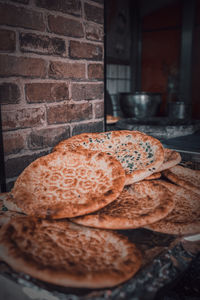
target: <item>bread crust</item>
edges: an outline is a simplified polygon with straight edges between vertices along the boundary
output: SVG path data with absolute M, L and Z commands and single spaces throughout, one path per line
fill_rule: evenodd
M 57 219 L 77 216 L 97 210 L 112 202 L 120 194 L 124 187 L 125 175 L 124 171 L 120 163 L 114 158 L 105 153 L 101 153 L 97 151 L 91 151 L 84 149 L 78 149 L 60 153 L 56 152 L 50 154 L 39 158 L 29 165 L 21 174 L 17 179 L 11 193 L 12 198 L 5 202 L 8 209 L 22 212 L 28 215 L 40 217 Z
M 0 233 L 0 257 L 11 266 L 14 270 L 28 274 L 33 277 L 54 284 L 67 287 L 90 288 L 100 288 L 111 287 L 121 283 L 132 277 L 139 269 L 141 265 L 142 257 L 140 252 L 133 243 L 129 242 L 127 238 L 111 231 L 92 229 L 70 223 L 72 222 L 57 220 L 40 220 L 35 218 L 25 217 L 20 217 L 3 226 Z
M 177 166 L 175 166 L 167 170 L 163 171 L 163 175 L 168 179 L 174 183 L 185 188 L 194 192 L 200 195 L 200 170 L 195 170 L 179 165 Z
M 164 161 L 164 149 L 160 141 L 156 139 L 141 132 L 137 131 L 120 130 L 118 131 L 112 131 L 101 133 L 85 133 L 78 135 L 72 137 L 66 140 L 62 141 L 54 147 L 53 151 L 60 152 L 64 151 L 67 149 L 76 149 L 76 147 L 80 147 L 88 149 L 101 151 L 106 152 L 115 157 L 122 165 L 125 171 L 126 176 L 125 185 L 129 185 L 135 182 L 142 180 L 147 177 L 156 172 Z
M 174 206 L 174 202 L 170 192 L 157 181 L 151 180 L 153 181 L 142 181 L 125 188 L 118 198 L 110 204 L 98 211 L 94 213 L 71 219 L 74 222 L 82 225 L 100 228 L 113 229 L 132 229 L 144 226 L 166 217 L 172 210 Z
M 159 221 L 152 224 L 146 226 L 145 228 L 164 233 L 178 235 L 186 235 L 200 233 L 200 196 L 193 192 L 184 188 L 168 182 L 163 180 L 159 180 L 161 184 L 165 187 L 172 193 L 173 193 L 173 197 L 175 205 L 173 210 L 169 213 L 167 217 Z
M 163 163 L 158 170 L 160 172 L 175 166 L 176 165 L 180 163 L 182 159 L 180 153 L 174 150 L 168 149 L 169 148 L 164 148 L 164 159 Z
M 145 178 L 144 180 L 152 180 L 159 179 L 161 176 L 161 172 L 157 172 L 155 173 L 154 173 L 151 175 Z
M 23 214 L 16 213 L 18 212 L 8 210 L 6 206 L 5 205 L 6 200 L 9 199 L 10 195 L 10 192 L 5 192 L 7 193 L 0 193 L 0 227 L 7 222 L 12 218 L 18 216 Z

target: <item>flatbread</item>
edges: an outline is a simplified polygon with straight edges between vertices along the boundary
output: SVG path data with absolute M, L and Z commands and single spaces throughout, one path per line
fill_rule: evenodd
M 140 252 L 133 243 L 129 242 L 127 238 L 111 231 L 101 230 L 88 228 L 74 224 L 65 220 L 41 220 L 29 217 L 21 217 L 14 220 L 3 226 L 0 233 L 0 257 L 16 271 L 26 273 L 33 277 L 59 286 L 85 288 L 102 288 L 115 286 L 131 278 L 139 269 L 141 265 L 142 257 Z
M 108 153 L 116 158 L 122 165 L 125 171 L 126 175 L 125 186 L 141 180 L 156 172 L 159 167 L 160 167 L 164 160 L 164 150 L 162 145 L 159 140 L 138 131 L 132 131 L 122 130 L 120 131 L 112 131 L 101 133 L 86 133 L 74 136 L 66 140 L 62 141 L 56 146 L 54 147 L 53 151 L 60 152 L 64 151 L 71 148 L 75 149 L 80 146 L 85 149 L 97 150 Z
M 11 193 L 13 199 L 5 202 L 6 207 L 11 210 L 23 212 L 24 214 L 45 218 L 47 217 L 55 219 L 72 217 L 92 212 L 103 207 L 116 199 L 123 189 L 125 178 L 125 173 L 120 163 L 114 158 L 102 152 L 94 151 L 90 151 L 85 149 L 77 150 L 73 150 L 63 153 L 55 152 L 37 159 L 26 168 L 17 179 Z
M 109 124 L 115 124 L 118 120 L 119 122 L 120 117 L 116 116 L 108 115 L 106 115 L 106 123 Z
M 182 158 L 181 157 L 180 153 L 174 150 L 168 149 L 169 148 L 164 148 L 164 161 L 163 163 L 158 170 L 160 172 L 164 170 L 168 169 L 180 163 Z
M 161 172 L 174 166 L 180 163 L 182 158 L 181 157 L 180 153 L 179 153 L 176 151 L 166 148 L 164 148 L 164 160 L 162 164 L 159 168 L 156 173 L 154 173 L 145 179 L 147 180 L 158 179 L 161 177 Z
M 23 214 L 8 210 L 6 206 L 4 204 L 5 201 L 9 200 L 10 196 L 10 192 L 6 192 L 4 193 L 0 193 L 0 227 L 5 223 L 9 221 L 11 218 L 16 217 L 24 215 Z
M 187 189 L 192 191 L 200 195 L 200 170 L 195 170 L 185 167 L 178 165 L 179 166 L 175 166 L 167 170 L 163 171 L 163 175 L 168 179 L 174 183 L 175 183 L 180 186 L 182 186 Z
M 157 181 L 141 181 L 125 188 L 118 198 L 110 204 L 98 211 L 94 213 L 87 215 L 71 219 L 74 222 L 82 225 L 100 228 L 113 229 L 132 229 L 144 226 L 144 225 L 152 223 L 165 217 L 174 208 L 174 203 L 170 192 L 165 188 Z
M 200 233 L 200 195 L 196 194 L 191 191 L 184 188 L 168 182 L 166 181 L 160 180 L 160 182 L 163 186 L 167 188 L 174 194 L 173 198 L 175 203 L 175 206 L 171 213 L 165 218 L 153 224 L 146 226 L 146 228 L 159 232 L 170 234 L 181 235 L 186 235 Z
M 157 172 L 155 173 L 154 173 L 151 175 L 145 178 L 144 180 L 152 180 L 159 179 L 161 176 L 161 172 Z

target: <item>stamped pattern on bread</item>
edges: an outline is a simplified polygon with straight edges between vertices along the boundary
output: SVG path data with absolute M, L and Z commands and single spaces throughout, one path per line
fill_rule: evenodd
M 86 149 L 97 150 L 105 152 L 115 157 L 122 165 L 125 171 L 126 175 L 125 186 L 130 184 L 141 180 L 147 177 L 156 171 L 160 167 L 164 160 L 164 150 L 162 144 L 156 139 L 143 133 L 136 131 L 129 131 L 123 130 L 121 131 L 113 131 L 101 133 L 86 133 L 74 136 L 66 140 L 62 141 L 56 146 L 54 147 L 53 151 L 63 152 L 67 149 L 76 149 L 76 147 L 81 147 Z
M 98 288 L 112 287 L 125 281 L 132 277 L 139 269 L 141 265 L 142 257 L 140 252 L 133 243 L 129 242 L 126 237 L 110 231 L 87 228 L 83 226 L 76 225 L 68 221 L 39 219 L 28 217 L 22 217 L 13 220 L 2 227 L 0 234 L 0 257 L 11 266 L 14 270 L 26 273 L 35 278 L 54 284 L 67 287 Z
M 164 176 L 174 183 L 192 191 L 200 195 L 200 170 L 195 170 L 179 165 L 177 166 L 175 166 L 167 170 L 163 171 Z
M 73 222 L 87 226 L 95 227 L 99 228 L 116 229 L 132 229 L 140 227 L 154 222 L 163 218 L 167 216 L 174 206 L 174 202 L 170 192 L 158 182 L 153 180 L 151 181 L 142 181 L 129 186 L 125 188 L 117 199 L 108 205 L 97 212 L 72 219 Z
M 175 205 L 173 210 L 169 213 L 167 217 L 153 224 L 146 226 L 146 228 L 156 231 L 164 233 L 173 234 L 184 235 L 200 233 L 200 196 L 193 192 L 184 188 L 160 179 L 160 183 L 169 190 L 169 191 L 173 193 L 173 197 Z
M 40 217 L 57 218 L 65 218 L 80 215 L 94 211 L 101 208 L 114 200 L 121 192 L 124 186 L 125 176 L 124 171 L 120 163 L 114 158 L 102 152 L 93 151 L 89 151 L 85 149 L 77 150 L 75 151 L 72 150 L 65 153 L 61 153 L 55 152 L 37 159 L 26 168 L 17 179 L 11 193 L 12 198 L 4 204 L 11 210 L 17 210 L 29 215 Z

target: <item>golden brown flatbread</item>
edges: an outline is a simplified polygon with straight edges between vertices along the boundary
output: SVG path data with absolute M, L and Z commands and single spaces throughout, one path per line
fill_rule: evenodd
M 149 224 L 161 219 L 167 216 L 174 206 L 174 203 L 170 192 L 157 181 L 141 181 L 125 188 L 117 199 L 102 209 L 94 213 L 71 219 L 74 222 L 82 225 L 100 228 L 113 229 L 132 229 L 144 226 L 147 224 Z
M 163 180 L 159 180 L 161 184 L 172 192 L 174 196 L 175 207 L 167 217 L 159 221 L 149 225 L 144 227 L 159 232 L 170 234 L 181 235 L 186 235 L 200 233 L 200 195 L 196 194 L 191 191 L 184 188 L 168 182 Z
M 161 172 L 158 172 L 154 173 L 143 180 L 152 180 L 159 179 L 161 176 Z
M 160 167 L 164 160 L 164 150 L 162 144 L 156 139 L 138 131 L 132 131 L 122 130 L 120 131 L 112 131 L 101 133 L 86 133 L 74 136 L 66 140 L 62 141 L 56 146 L 54 147 L 53 151 L 60 152 L 64 151 L 71 148 L 75 149 L 80 146 L 85 149 L 97 150 L 100 151 L 105 152 L 114 157 L 121 163 L 125 171 L 126 175 L 125 186 L 141 180 L 156 172 L 159 167 Z
M 13 220 L 2 227 L 0 233 L 0 258 L 10 265 L 16 271 L 26 273 L 35 278 L 60 286 L 82 288 L 102 288 L 115 286 L 131 278 L 139 269 L 141 265 L 142 257 L 140 252 L 133 243 L 129 242 L 127 238 L 111 231 L 87 228 L 83 226 L 76 225 L 66 220 L 53 220 L 39 219 L 28 217 L 21 217 Z
M 174 150 L 168 149 L 169 148 L 164 148 L 164 161 L 162 165 L 160 167 L 158 171 L 160 172 L 164 170 L 168 169 L 180 163 L 182 158 L 181 157 L 180 153 Z
M 115 124 L 120 118 L 121 117 L 109 115 L 106 115 L 106 123 L 109 124 Z
M 26 168 L 17 179 L 11 192 L 12 200 L 5 201 L 5 204 L 8 209 L 25 213 L 25 214 L 44 218 L 46 217 L 55 219 L 62 218 L 72 217 L 92 212 L 103 207 L 116 199 L 123 189 L 125 178 L 125 173 L 120 163 L 114 158 L 105 153 L 96 151 L 90 151 L 85 149 L 77 150 L 73 150 L 63 153 L 55 152 L 37 159 Z
M 162 164 L 159 168 L 156 173 L 154 173 L 145 179 L 147 180 L 158 179 L 161 177 L 161 172 L 174 166 L 180 163 L 182 158 L 181 157 L 180 153 L 179 153 L 176 151 L 166 148 L 164 148 L 164 160 Z
M 176 183 L 176 184 L 192 191 L 200 195 L 200 170 L 195 170 L 179 165 L 177 166 L 175 166 L 167 170 L 163 171 L 163 175 L 168 179 L 174 183 Z

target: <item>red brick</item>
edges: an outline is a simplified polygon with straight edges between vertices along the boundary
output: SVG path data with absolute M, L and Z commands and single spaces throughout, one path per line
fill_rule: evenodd
M 5 163 L 6 178 L 12 178 L 17 176 L 32 162 L 38 158 L 44 155 L 48 154 L 48 151 L 44 151 L 39 153 L 34 153 L 31 155 L 26 155 L 19 157 L 12 158 L 7 160 Z
M 54 32 L 54 33 L 72 37 L 83 37 L 84 35 L 83 28 L 81 22 L 71 19 L 59 16 L 55 16 L 51 15 L 48 18 L 49 28 L 50 32 Z
M 25 87 L 26 98 L 27 102 L 31 103 L 48 102 L 60 101 L 69 99 L 69 95 L 68 84 L 64 83 L 44 83 L 40 82 L 42 83 L 34 83 L 26 84 Z
M 21 128 L 27 128 L 36 126 L 43 125 L 45 121 L 45 113 L 44 108 L 31 108 L 27 109 L 23 108 L 24 109 L 14 110 L 10 111 L 12 110 L 2 112 L 2 126 L 4 130 L 11 130 Z
M 51 62 L 49 68 L 49 77 L 55 78 L 58 79 L 70 78 L 79 79 L 83 79 L 86 77 L 85 74 L 86 70 L 85 69 L 85 64 L 83 63 L 66 63 L 58 61 L 56 62 Z
M 25 28 L 43 31 L 45 30 L 45 25 L 42 13 L 31 10 L 28 10 L 27 8 L 12 6 L 14 5 L 5 4 L 1 3 L 3 4 L 0 4 L 0 24 L 3 25 L 7 25 Z
M 20 100 L 20 91 L 18 85 L 14 83 L 9 83 L 5 82 L 1 84 L 0 85 L 0 103 L 3 104 L 14 104 L 19 102 Z
M 0 32 L 0 51 L 6 51 L 11 52 L 15 51 L 16 47 L 16 39 L 15 32 L 13 31 L 8 30 L 4 29 L 1 29 Z
M 68 122 L 72 122 L 90 119 L 92 118 L 92 107 L 91 103 L 86 102 L 88 103 L 74 104 L 62 104 L 54 106 L 47 108 L 47 118 L 48 124 L 60 124 Z
M 79 134 L 89 132 L 103 132 L 104 130 L 104 125 L 103 121 L 99 121 L 101 122 L 93 122 L 81 124 L 81 123 L 77 125 L 74 125 L 72 132 L 72 134 L 73 136 Z
M 90 84 L 74 83 L 76 84 L 72 84 L 72 99 L 75 100 L 89 100 L 102 99 L 103 97 L 104 89 L 104 85 L 102 84 Z
M 34 52 L 42 54 L 56 55 L 60 55 L 61 56 L 65 54 L 66 50 L 65 41 L 59 38 L 51 38 L 47 36 L 39 35 L 28 33 L 21 33 L 20 36 L 20 47 L 21 51 L 26 52 Z
M 102 101 L 100 102 L 92 104 L 94 105 L 94 110 L 95 118 L 103 118 L 104 116 L 104 101 Z
M 103 49 L 102 51 L 102 46 L 97 45 L 88 43 L 81 42 L 75 41 L 70 41 L 70 49 L 69 47 L 70 57 L 72 58 L 83 59 L 102 60 L 102 55 Z
M 104 37 L 104 31 L 102 25 L 91 23 L 86 23 L 85 27 L 86 37 L 88 40 L 97 41 L 102 41 L 103 43 Z
M 5 155 L 14 154 L 18 153 L 23 149 L 25 148 L 25 139 L 23 135 L 21 133 L 17 132 L 5 132 L 7 133 L 3 133 L 3 141 L 4 151 Z
M 28 144 L 30 149 L 43 149 L 47 147 L 53 147 L 62 140 L 66 139 L 70 137 L 70 127 L 68 126 L 65 126 L 61 127 L 48 128 L 40 129 L 35 129 L 35 130 L 31 132 L 30 136 L 28 138 Z
M 43 59 L 38 58 L 18 57 L 5 55 L 0 55 L 0 76 L 8 77 L 11 76 L 18 76 L 33 77 L 37 77 L 41 78 L 45 77 L 46 71 L 46 63 Z
M 61 12 L 78 16 L 81 16 L 81 4 L 80 0 L 55 0 L 37 0 L 36 3 L 37 6 L 50 10 L 60 11 Z
M 91 79 L 103 79 L 104 77 L 104 68 L 103 64 L 89 64 L 88 67 L 88 77 Z
M 86 19 L 88 20 L 102 24 L 103 24 L 104 20 L 104 12 L 103 8 L 98 7 L 91 5 L 87 3 L 85 3 L 84 8 Z

